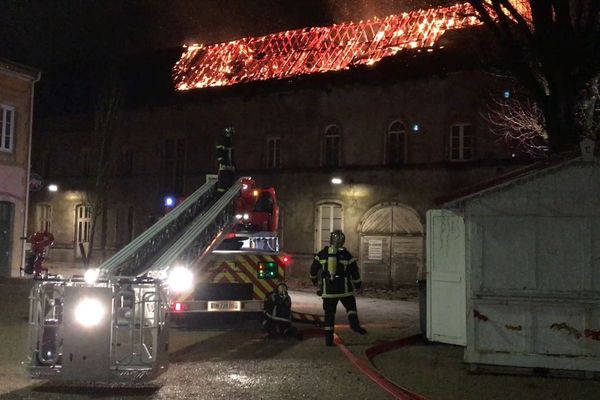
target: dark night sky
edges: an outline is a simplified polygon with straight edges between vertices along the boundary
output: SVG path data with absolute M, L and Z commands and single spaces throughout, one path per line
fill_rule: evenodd
M 235 39 L 245 36 L 266 34 L 283 30 L 369 18 L 373 16 L 383 16 L 429 5 L 442 3 L 446 0 L 1 0 L 0 24 L 3 38 L 0 42 L 0 57 L 31 65 L 47 71 L 75 60 L 101 57 L 105 54 L 121 55 L 179 46 L 185 43 L 211 43 Z

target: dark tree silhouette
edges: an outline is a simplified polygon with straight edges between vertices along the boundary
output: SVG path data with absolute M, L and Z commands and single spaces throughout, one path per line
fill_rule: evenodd
M 599 99 L 598 87 L 600 70 L 600 0 L 469 0 L 483 22 L 493 33 L 503 49 L 506 64 L 512 73 L 529 93 L 543 115 L 544 127 L 548 137 L 550 152 L 555 153 L 574 149 L 583 137 L 598 138 L 598 128 L 594 123 L 594 110 Z

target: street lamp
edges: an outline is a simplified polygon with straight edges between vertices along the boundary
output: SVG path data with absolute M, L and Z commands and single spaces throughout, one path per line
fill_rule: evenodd
M 331 180 L 331 183 L 335 185 L 343 184 L 341 183 L 343 182 L 341 178 L 337 177 L 333 177 Z
M 58 186 L 55 184 L 50 184 L 49 186 L 48 184 L 48 189 L 50 192 L 54 192 L 58 191 Z

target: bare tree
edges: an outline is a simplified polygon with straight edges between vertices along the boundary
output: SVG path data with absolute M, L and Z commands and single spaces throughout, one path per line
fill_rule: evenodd
M 545 123 L 543 114 L 536 103 L 527 98 L 522 99 L 512 96 L 507 99 L 503 99 L 495 97 L 491 99 L 483 113 L 483 118 L 489 122 L 491 131 L 496 135 L 503 139 L 510 147 L 536 158 L 544 156 L 548 150 L 548 137 L 545 127 Z
M 94 125 L 92 135 L 92 142 L 95 155 L 95 164 L 96 168 L 92 183 L 85 192 L 86 202 L 91 208 L 91 221 L 88 253 L 83 258 L 85 266 L 88 266 L 92 256 L 98 223 L 106 216 L 107 199 L 111 181 L 111 175 L 115 162 L 114 141 L 115 143 L 116 125 L 118 119 L 122 94 L 120 85 L 116 76 L 116 72 L 111 68 L 107 73 L 99 92 L 94 114 Z
M 504 50 L 505 59 L 511 72 L 528 91 L 542 114 L 551 153 L 573 149 L 583 137 L 597 138 L 598 133 L 593 124 L 595 104 L 599 101 L 598 86 L 600 71 L 600 1 L 596 0 L 469 0 L 481 20 L 493 33 Z

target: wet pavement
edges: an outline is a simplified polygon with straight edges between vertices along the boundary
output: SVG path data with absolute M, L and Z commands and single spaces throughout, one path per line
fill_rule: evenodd
M 337 347 L 325 347 L 318 330 L 310 325 L 296 325 L 307 334 L 305 340 L 286 339 L 268 340 L 257 321 L 218 322 L 202 323 L 198 329 L 171 328 L 170 369 L 152 383 L 136 386 L 68 386 L 29 380 L 20 364 L 24 357 L 28 307 L 27 299 L 30 280 L 0 280 L 1 322 L 0 339 L 4 345 L 0 347 L 0 399 L 275 399 L 386 399 L 393 398 L 358 370 Z M 390 381 L 431 400 L 491 400 L 511 398 L 517 400 L 578 400 L 599 398 L 600 385 L 598 381 L 520 376 L 472 374 L 462 360 L 462 347 L 419 342 L 377 354 L 369 360 L 366 356 L 367 351 L 403 337 L 418 334 L 418 306 L 417 302 L 358 297 L 358 308 L 363 326 L 370 332 L 362 337 L 349 329 L 343 308 L 339 306 L 336 318 L 336 331 L 350 352 Z M 308 313 L 322 313 L 320 300 L 312 290 L 291 292 L 295 310 Z

